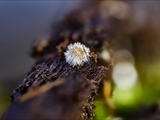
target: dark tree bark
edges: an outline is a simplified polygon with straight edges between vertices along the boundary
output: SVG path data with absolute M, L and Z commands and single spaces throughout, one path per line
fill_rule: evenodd
M 91 57 L 90 61 L 82 66 L 72 67 L 65 61 L 64 57 L 55 57 L 53 56 L 40 61 L 36 64 L 28 74 L 21 85 L 18 86 L 14 91 L 11 97 L 12 99 L 12 103 L 3 119 L 5 120 L 24 119 L 68 119 L 66 120 L 73 119 L 80 119 L 85 120 L 89 118 L 94 118 L 94 113 L 93 111 L 95 107 L 93 104 L 94 99 L 98 89 L 98 85 L 104 75 L 106 71 L 106 68 L 102 66 L 96 66 L 95 60 Z

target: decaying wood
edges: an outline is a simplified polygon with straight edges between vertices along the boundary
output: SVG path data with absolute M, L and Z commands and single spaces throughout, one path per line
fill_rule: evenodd
M 98 89 L 98 85 L 104 75 L 106 68 L 102 66 L 97 66 L 95 61 L 93 57 L 91 58 L 89 62 L 84 64 L 84 66 L 72 67 L 66 62 L 64 56 L 59 57 L 55 56 L 51 56 L 48 58 L 46 58 L 38 62 L 37 63 L 28 74 L 21 85 L 18 86 L 14 91 L 11 97 L 12 99 L 12 103 L 6 114 L 4 118 L 5 120 L 12 119 L 70 119 L 80 119 L 85 120 L 89 118 L 94 118 L 94 113 L 93 111 L 95 107 L 93 104 L 94 99 Z
M 86 63 L 82 66 L 71 67 L 65 60 L 63 52 L 64 53 L 68 45 L 75 42 L 80 42 L 88 47 L 93 51 L 97 53 L 100 51 L 106 37 L 106 31 L 102 29 L 97 31 L 98 28 L 94 29 L 86 27 L 87 19 L 92 21 L 97 14 L 96 9 L 94 9 L 94 12 L 89 12 L 87 8 L 90 3 L 86 5 L 85 9 L 79 9 L 74 12 L 70 13 L 65 19 L 55 26 L 51 36 L 47 39 L 35 45 L 32 50 L 31 56 L 37 59 L 37 62 L 32 69 L 24 79 L 22 83 L 15 89 L 11 97 L 12 102 L 3 119 L 7 120 L 10 119 L 61 119 L 79 119 L 86 120 L 95 116 L 93 111 L 95 107 L 93 103 L 96 94 L 101 80 L 104 76 L 106 71 L 106 67 L 96 65 L 97 57 L 94 53 L 90 52 L 91 59 Z M 83 17 L 83 13 L 86 11 L 89 16 L 87 18 Z M 95 6 L 90 8 L 96 8 L 96 4 L 92 4 Z M 77 17 L 77 13 L 79 13 L 80 17 Z
M 107 13 L 107 6 L 111 6 L 108 8 L 113 8 L 110 1 L 93 1 L 80 7 L 63 18 L 65 18 L 53 27 L 51 35 L 45 40 L 40 42 L 33 46 L 31 56 L 35 58 L 40 60 L 32 69 L 28 74 L 21 85 L 18 86 L 14 91 L 11 97 L 12 99 L 12 103 L 10 107 L 6 113 L 3 119 L 68 119 L 79 119 L 86 120 L 94 117 L 93 109 L 96 107 L 93 104 L 94 99 L 98 89 L 98 85 L 100 81 L 105 74 L 106 68 L 102 66 L 98 67 L 95 62 L 98 58 L 98 64 L 108 66 L 109 62 L 101 57 L 101 53 L 105 50 L 110 50 L 110 54 L 119 49 L 128 49 L 130 52 L 133 44 L 133 55 L 137 58 L 143 58 L 143 62 L 149 58 L 153 58 L 147 55 L 142 53 L 150 50 L 153 54 L 152 50 L 158 48 L 153 46 L 153 44 L 149 45 L 151 37 L 154 32 L 150 33 L 151 29 L 149 27 L 137 30 L 136 30 L 140 23 L 135 23 L 131 20 L 135 20 L 134 15 L 132 9 L 128 9 L 132 11 L 128 18 L 122 19 L 115 16 L 120 13 L 111 15 Z M 91 53 L 92 59 L 82 67 L 70 67 L 65 61 L 63 54 L 69 44 L 75 42 L 80 42 L 84 44 L 88 47 L 98 55 L 97 58 L 94 53 Z M 138 111 L 138 113 L 143 115 L 145 111 L 145 117 L 141 116 L 135 117 L 137 113 L 135 114 L 133 119 L 129 116 L 124 116 L 120 114 L 124 119 L 129 120 L 147 120 L 159 120 L 159 112 L 152 113 L 146 117 L 146 113 L 150 114 L 142 109 L 142 113 Z M 113 1 L 118 2 L 132 8 L 131 1 Z M 144 33 L 145 40 L 147 37 L 147 42 L 141 39 Z M 106 75 L 111 79 L 111 72 Z M 133 28 L 129 27 L 131 22 Z M 44 57 L 49 56 L 48 59 Z M 156 54 L 157 50 L 154 50 Z M 146 57 L 144 60 L 144 56 Z

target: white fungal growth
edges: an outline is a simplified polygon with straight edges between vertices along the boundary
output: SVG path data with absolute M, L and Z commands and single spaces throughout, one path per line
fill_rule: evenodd
M 67 64 L 68 62 L 71 66 L 75 67 L 74 66 L 80 65 L 81 66 L 88 61 L 89 61 L 90 53 L 89 55 L 90 51 L 89 48 L 82 44 L 78 42 L 77 42 L 73 44 L 71 44 L 69 45 L 66 52 L 64 52 L 65 57 Z

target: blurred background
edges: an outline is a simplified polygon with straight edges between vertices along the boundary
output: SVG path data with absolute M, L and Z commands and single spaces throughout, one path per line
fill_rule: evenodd
M 99 15 L 103 22 L 109 26 L 110 34 L 107 41 L 109 41 L 109 47 L 103 46 L 100 53 L 98 53 L 98 57 L 107 63 L 111 64 L 107 77 L 102 87 L 102 95 L 99 95 L 94 103 L 98 106 L 95 111 L 96 115 L 95 119 L 120 120 L 129 116 L 136 117 L 150 116 L 160 111 L 160 38 L 160 1 L 130 1 L 102 1 L 97 4 Z M 28 55 L 35 40 L 40 39 L 42 40 L 47 38 L 50 34 L 52 25 L 65 18 L 65 16 L 85 2 L 85 1 L 69 1 L 54 1 L 50 2 L 38 1 L 13 2 L 9 1 L 5 2 L 0 1 L 0 56 L 0 116 L 2 115 L 10 103 L 10 96 L 14 88 L 20 84 L 27 73 L 34 64 L 34 60 Z

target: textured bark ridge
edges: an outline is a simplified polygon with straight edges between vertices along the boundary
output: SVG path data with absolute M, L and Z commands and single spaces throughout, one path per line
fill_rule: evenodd
M 94 58 L 91 58 L 89 62 L 86 63 L 82 66 L 72 67 L 66 62 L 64 57 L 60 57 L 50 56 L 50 57 L 42 60 L 36 63 L 36 64 L 28 74 L 21 85 L 18 86 L 14 91 L 11 97 L 12 99 L 12 103 L 5 116 L 4 119 L 62 119 L 79 119 L 86 120 L 95 116 L 93 111 L 95 107 L 93 104 L 94 99 L 98 89 L 98 85 L 105 73 L 107 69 L 102 66 L 97 66 Z
M 96 4 L 88 4 L 84 7 L 71 13 L 53 29 L 51 36 L 47 39 L 39 43 L 35 44 L 32 49 L 31 56 L 35 58 L 41 60 L 36 63 L 32 69 L 24 79 L 24 81 L 16 88 L 11 96 L 12 103 L 5 115 L 3 119 L 54 119 L 65 119 L 69 120 L 74 119 L 79 119 L 86 120 L 94 117 L 94 113 L 93 111 L 95 107 L 93 104 L 93 102 L 97 93 L 98 87 L 101 80 L 104 76 L 107 69 L 106 67 L 96 65 L 97 57 L 98 57 L 98 61 L 102 61 L 102 59 L 93 53 L 90 53 L 91 59 L 86 63 L 82 66 L 71 67 L 66 61 L 63 54 L 70 43 L 80 42 L 90 48 L 90 50 L 95 52 L 96 54 L 102 51 L 102 49 L 106 44 L 108 33 L 105 29 L 105 25 L 104 28 L 99 25 L 94 18 L 98 18 L 99 14 L 97 12 L 97 1 Z M 106 61 L 105 64 L 101 64 L 102 62 L 97 63 L 106 66 L 109 64 Z M 84 17 L 84 13 L 88 16 Z M 92 10 L 88 10 L 89 7 Z M 91 26 L 95 24 L 97 26 Z

